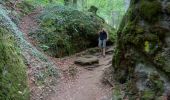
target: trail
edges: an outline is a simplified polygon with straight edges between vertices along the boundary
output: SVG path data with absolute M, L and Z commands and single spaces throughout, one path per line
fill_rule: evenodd
M 63 69 L 66 70 L 68 66 L 75 66 L 78 70 L 78 72 L 76 76 L 74 77 L 63 76 L 59 84 L 56 88 L 56 94 L 53 94 L 50 100 L 111 100 L 112 94 L 112 87 L 109 85 L 105 85 L 101 83 L 101 79 L 103 74 L 104 69 L 112 65 L 111 64 L 112 55 L 107 55 L 105 58 L 101 57 L 100 58 L 100 53 L 93 54 L 99 58 L 99 65 L 98 67 L 91 70 L 84 69 L 83 66 L 76 65 L 74 64 L 74 60 L 80 55 L 72 57 L 68 59 L 65 59 L 61 62 L 63 62 Z M 69 65 L 68 64 L 69 61 Z M 93 66 L 92 64 L 91 66 Z
M 53 88 L 54 91 L 51 95 L 50 93 L 46 99 L 41 98 L 43 99 L 41 100 L 111 100 L 112 96 L 112 87 L 109 85 L 103 85 L 101 81 L 104 69 L 110 66 L 111 66 L 112 54 L 107 54 L 105 58 L 99 55 L 101 54 L 98 52 L 91 54 L 99 58 L 99 63 L 98 67 L 94 68 L 91 70 L 84 69 L 83 66 L 75 65 L 74 62 L 77 58 L 78 57 L 82 55 L 80 54 L 88 54 L 88 52 L 84 51 L 84 52 L 73 55 L 69 57 L 61 58 L 57 58 L 49 57 L 49 59 L 55 63 L 57 67 L 62 73 L 59 80 L 56 82 L 58 82 L 56 86 L 54 87 Z M 39 9 L 24 17 L 23 17 L 20 23 L 20 28 L 27 40 L 35 46 L 36 42 L 36 41 L 29 37 L 29 32 L 36 29 L 38 27 L 38 23 L 37 25 L 35 18 L 40 10 L 41 9 Z M 73 67 L 76 71 L 73 76 L 71 74 L 70 76 L 69 69 L 71 67 Z M 32 97 L 33 99 L 31 100 L 36 100 Z M 108 48 L 109 49 L 113 47 Z

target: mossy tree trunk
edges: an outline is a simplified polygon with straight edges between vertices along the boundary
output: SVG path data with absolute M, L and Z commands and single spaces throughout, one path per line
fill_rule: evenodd
M 154 99 L 162 95 L 166 91 L 170 91 L 165 89 L 166 87 L 164 83 L 166 83 L 166 80 L 170 80 L 170 79 L 165 76 L 170 77 L 170 41 L 170 19 L 169 21 L 170 14 L 168 14 L 168 4 L 170 4 L 170 1 L 164 0 L 161 1 L 157 0 L 131 0 L 130 6 L 127 12 L 124 17 L 117 33 L 117 40 L 115 53 L 113 57 L 113 63 L 115 80 L 123 84 L 127 82 L 127 86 L 126 90 L 128 95 L 135 95 L 133 96 L 128 96 L 132 99 L 136 100 L 136 96 L 140 97 L 143 100 L 149 100 Z M 163 80 L 159 77 L 164 77 Z

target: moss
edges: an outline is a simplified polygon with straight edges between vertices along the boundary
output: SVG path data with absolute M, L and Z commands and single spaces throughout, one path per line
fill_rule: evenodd
M 164 66 L 165 64 L 165 59 L 166 61 L 165 57 L 161 56 L 163 55 L 159 53 L 154 57 L 154 63 L 155 63 L 159 66 Z
M 142 27 L 138 25 L 135 27 L 135 33 L 137 34 L 141 34 L 145 32 L 143 27 Z
M 26 68 L 21 57 L 19 50 L 14 42 L 14 40 L 12 36 L 11 37 L 11 32 L 1 27 L 0 30 L 0 91 L 0 100 L 27 100 L 29 99 L 28 92 L 27 81 Z
M 154 82 L 156 87 L 155 90 L 157 93 L 156 94 L 161 96 L 164 91 L 164 82 L 161 80 L 155 80 L 155 82 Z
M 169 30 L 163 27 L 160 27 L 162 26 L 158 24 L 158 25 L 151 26 L 149 29 L 149 30 L 151 33 L 155 33 L 155 35 L 157 35 L 161 41 L 165 41 L 164 40 L 165 35 Z
M 114 62 L 113 66 L 114 64 L 116 68 L 118 65 L 119 65 L 121 56 L 121 53 L 119 49 L 116 49 L 115 51 L 114 60 L 116 60 L 112 62 Z
M 157 15 L 161 13 L 162 8 L 161 3 L 156 0 L 149 1 L 143 0 L 141 2 L 140 8 L 140 12 L 141 16 L 142 17 L 147 21 L 153 23 L 153 22 L 158 21 L 159 16 Z
M 155 93 L 153 91 L 149 90 L 146 90 L 142 92 L 142 97 L 141 95 L 140 100 L 155 100 Z
M 154 72 L 150 74 L 149 78 L 150 82 L 154 85 L 153 88 L 154 93 L 155 91 L 155 95 L 160 96 L 161 96 L 164 91 L 164 83 L 160 78 L 160 77 L 156 72 L 155 74 Z
M 123 100 L 123 96 L 121 92 L 121 89 L 119 85 L 115 85 L 115 88 L 114 88 L 112 100 Z
M 121 42 L 124 42 L 126 44 L 127 43 L 131 43 L 137 46 L 142 47 L 141 43 L 142 43 L 144 39 L 145 41 L 145 36 L 143 35 L 145 32 L 143 27 L 135 23 L 135 21 L 128 21 L 124 28 L 123 28 L 122 32 L 123 36 L 122 34 L 123 41 Z
M 135 24 L 133 22 L 129 21 L 128 21 L 122 32 L 126 34 L 127 33 L 131 32 L 133 28 L 134 30 L 135 28 Z
M 126 44 L 132 44 L 140 48 L 141 48 L 144 46 L 140 43 L 143 43 L 144 37 L 143 35 L 139 34 L 126 34 L 122 37 L 123 39 L 123 43 Z
M 137 95 L 138 94 L 138 90 L 135 84 L 136 84 L 135 80 L 131 79 L 133 80 L 128 81 L 127 86 L 127 90 L 130 95 Z

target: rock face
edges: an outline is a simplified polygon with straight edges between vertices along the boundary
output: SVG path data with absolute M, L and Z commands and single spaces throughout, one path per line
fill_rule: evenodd
M 169 8 L 170 0 L 131 0 L 130 6 L 125 16 L 124 17 L 117 34 L 118 34 L 116 47 L 115 54 L 113 58 L 113 64 L 115 80 L 123 84 L 126 83 L 126 88 L 125 90 L 130 99 L 131 100 L 135 100 L 139 98 L 143 100 L 155 100 L 163 95 L 168 95 L 170 90 L 170 86 L 168 81 L 170 80 L 170 25 L 170 21 Z

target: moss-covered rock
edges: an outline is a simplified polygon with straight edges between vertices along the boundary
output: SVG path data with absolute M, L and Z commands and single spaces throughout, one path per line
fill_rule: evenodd
M 39 40 L 40 44 L 39 43 L 40 47 L 46 47 L 44 48 L 50 55 L 54 56 L 59 57 L 75 53 L 90 47 L 97 46 L 98 36 L 98 34 L 97 34 L 99 31 L 104 25 L 105 24 L 101 18 L 91 13 L 85 13 L 78 11 L 74 9 L 63 6 L 58 5 L 56 6 L 51 6 L 44 9 L 44 10 L 39 17 L 40 26 L 38 31 L 32 33 L 32 36 Z
M 160 2 L 156 0 L 152 0 L 148 1 L 144 0 L 141 0 L 140 9 L 139 7 L 141 16 L 142 17 L 146 20 L 150 22 L 153 22 L 158 21 L 159 15 L 161 13 L 162 9 L 161 2 Z
M 11 35 L 12 33 L 6 29 L 1 27 L 0 30 L 0 91 L 0 99 L 3 100 L 29 100 L 29 94 L 27 85 L 27 81 L 26 68 L 23 62 L 22 58 L 20 54 L 20 52 L 16 45 L 12 36 Z
M 131 4 L 130 7 L 125 15 L 123 20 L 117 33 L 117 41 L 115 53 L 113 57 L 113 64 L 115 80 L 118 82 L 123 83 L 127 83 L 131 86 L 128 86 L 127 91 L 129 95 L 130 96 L 134 97 L 142 95 L 141 98 L 143 100 L 155 100 L 155 98 L 160 97 L 165 93 L 165 89 L 168 87 L 164 84 L 169 84 L 169 80 L 170 74 L 169 70 L 170 66 L 169 62 L 170 56 L 169 57 L 170 51 L 169 53 L 170 47 L 169 43 L 170 37 L 169 31 L 170 21 L 167 19 L 170 17 L 167 13 L 163 6 L 165 6 L 170 1 L 166 1 L 164 2 L 159 0 L 131 0 Z M 141 76 L 139 72 L 143 72 L 145 77 Z M 152 73 L 156 70 L 156 75 Z M 141 90 L 142 94 L 139 94 Z M 161 5 L 164 4 L 165 3 L 165 5 Z M 140 76 L 142 77 L 137 77 Z

